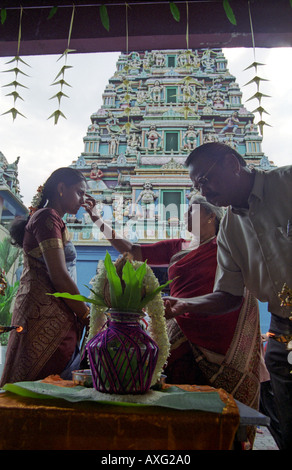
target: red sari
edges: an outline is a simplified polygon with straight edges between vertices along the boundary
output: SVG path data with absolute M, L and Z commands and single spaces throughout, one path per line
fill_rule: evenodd
M 151 245 L 142 245 L 142 252 L 143 259 L 147 259 L 150 265 L 166 264 L 169 266 L 168 271 L 168 278 L 173 280 L 170 286 L 170 295 L 179 298 L 191 298 L 207 294 L 213 291 L 213 287 L 215 278 L 217 263 L 217 244 L 215 238 L 208 243 L 201 245 L 197 249 L 181 251 L 183 240 L 167 240 Z M 186 313 L 177 317 L 177 322 L 183 332 L 189 341 L 200 346 L 221 354 L 225 354 L 231 342 L 234 332 L 240 309 L 233 312 L 220 316 L 192 315 Z
M 257 301 L 247 291 L 242 307 L 230 313 L 219 315 L 202 315 L 185 313 L 167 321 L 168 334 L 171 345 L 171 352 L 165 370 L 168 383 L 184 383 L 202 385 L 211 385 L 217 388 L 222 388 L 242 402 L 258 409 L 259 387 L 260 341 L 259 318 Z M 193 250 L 182 250 L 183 239 L 166 240 L 150 245 L 142 245 L 142 258 L 148 260 L 149 265 L 169 265 L 168 277 L 174 281 L 170 284 L 170 295 L 179 298 L 190 298 L 212 293 L 217 265 L 217 244 L 215 238 Z
M 67 267 L 73 278 L 74 262 L 76 255 L 75 248 L 70 244 L 65 224 L 56 211 L 49 209 L 39 209 L 31 218 L 26 227 L 23 246 L 24 266 L 15 302 L 12 320 L 12 325 L 19 325 L 23 327 L 23 331 L 19 333 L 12 331 L 9 338 L 5 366 L 1 380 L 1 386 L 9 382 L 28 381 L 39 380 L 51 374 L 62 374 L 75 352 L 80 334 L 80 327 L 75 314 L 71 311 L 63 300 L 47 295 L 56 291 L 50 279 L 43 256 L 44 252 L 49 248 L 60 247 L 64 249 Z

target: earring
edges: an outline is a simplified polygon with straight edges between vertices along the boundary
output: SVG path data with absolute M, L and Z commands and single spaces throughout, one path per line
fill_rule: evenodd
M 209 219 L 208 222 L 209 224 L 212 223 L 212 219 Z
M 64 196 L 63 195 L 62 191 L 60 194 L 60 197 Z

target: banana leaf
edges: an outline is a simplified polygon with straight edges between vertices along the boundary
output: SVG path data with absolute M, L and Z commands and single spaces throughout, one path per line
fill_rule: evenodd
M 226 405 L 221 398 L 218 390 L 211 391 L 185 391 L 175 386 L 169 388 L 161 391 L 152 390 L 142 395 L 113 395 L 99 392 L 93 388 L 88 388 L 80 386 L 70 387 L 65 387 L 37 381 L 33 382 L 18 382 L 11 384 L 5 384 L 3 389 L 11 393 L 22 396 L 37 399 L 61 399 L 70 402 L 91 402 L 108 404 L 118 406 L 155 406 L 180 410 L 197 410 L 220 414 L 226 412 Z

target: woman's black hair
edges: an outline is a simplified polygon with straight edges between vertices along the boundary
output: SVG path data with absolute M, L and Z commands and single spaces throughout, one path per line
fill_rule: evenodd
M 41 199 L 36 209 L 40 209 L 44 207 L 50 199 L 52 199 L 55 195 L 58 184 L 62 182 L 68 187 L 72 186 L 82 181 L 86 182 L 86 178 L 81 171 L 68 167 L 64 167 L 56 170 L 52 173 L 43 186 L 42 195 Z M 23 246 L 23 240 L 26 226 L 29 220 L 30 216 L 26 217 L 17 217 L 12 223 L 9 230 L 12 241 L 12 244 L 21 247 Z

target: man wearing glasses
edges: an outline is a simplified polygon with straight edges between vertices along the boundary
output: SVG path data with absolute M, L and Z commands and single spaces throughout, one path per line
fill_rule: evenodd
M 292 308 L 281 305 L 279 294 L 284 284 L 292 289 L 292 232 L 290 226 L 292 219 L 292 166 L 275 168 L 267 172 L 248 168 L 245 161 L 239 153 L 223 143 L 212 142 L 204 144 L 192 151 L 186 161 L 193 184 L 211 204 L 228 208 L 222 221 L 217 239 L 218 247 L 218 268 L 213 293 L 192 299 L 183 299 L 165 298 L 166 317 L 171 318 L 183 313 L 220 315 L 230 311 L 239 305 L 246 287 L 261 302 L 268 302 L 268 309 L 271 314 L 270 335 L 267 348 L 266 362 L 270 375 L 279 416 L 282 438 L 281 450 L 291 448 L 292 438 L 292 367 L 291 363 L 292 335 Z

